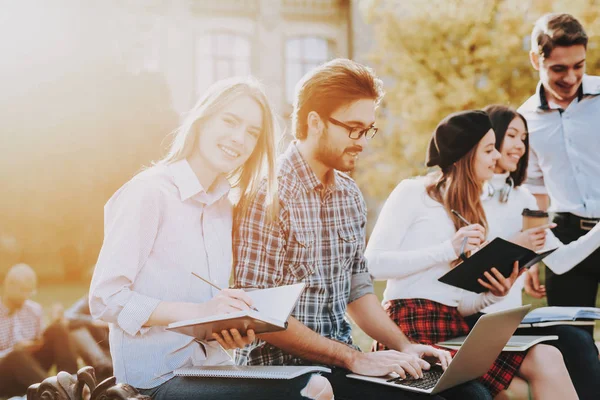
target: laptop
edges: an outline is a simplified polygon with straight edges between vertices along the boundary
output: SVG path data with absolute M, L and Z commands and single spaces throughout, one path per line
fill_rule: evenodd
M 468 381 L 473 380 L 484 375 L 490 368 L 519 325 L 522 320 L 530 309 L 530 304 L 520 307 L 486 314 L 480 317 L 449 365 L 445 372 L 439 365 L 432 365 L 429 371 L 422 370 L 424 377 L 420 379 L 415 379 L 409 376 L 405 379 L 400 378 L 397 374 L 391 374 L 381 377 L 376 377 L 354 374 L 347 375 L 348 378 L 356 379 L 399 388 L 410 391 L 433 394 L 438 393 Z

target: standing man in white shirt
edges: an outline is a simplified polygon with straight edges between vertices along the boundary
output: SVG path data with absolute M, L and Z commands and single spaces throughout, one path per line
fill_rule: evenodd
M 585 75 L 586 53 L 588 38 L 583 26 L 570 14 L 546 14 L 537 21 L 532 31 L 530 59 L 533 66 L 539 73 L 540 80 L 535 94 L 519 108 L 519 112 L 527 119 L 531 149 L 529 162 L 527 186 L 536 197 L 540 209 L 548 210 L 555 213 L 554 222 L 558 224 L 553 233 L 565 244 L 577 239 L 593 228 L 600 220 L 600 186 L 597 181 L 600 174 L 600 131 L 600 77 Z M 546 268 L 546 284 L 549 306 L 594 306 L 600 279 L 600 249 L 570 270 L 559 275 Z

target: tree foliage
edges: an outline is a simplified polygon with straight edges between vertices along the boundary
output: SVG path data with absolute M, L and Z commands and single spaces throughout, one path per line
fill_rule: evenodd
M 537 73 L 529 63 L 530 36 L 535 20 L 547 12 L 570 12 L 582 22 L 590 38 L 588 50 L 588 74 L 598 71 L 600 57 L 599 38 L 600 7 L 597 1 L 589 0 L 548 1 L 516 0 L 375 0 L 367 7 L 366 16 L 374 31 L 374 43 L 370 61 L 379 75 L 384 76 L 386 95 L 379 123 L 382 133 L 372 141 L 363 166 L 356 176 L 361 186 L 373 198 L 384 199 L 401 179 L 423 173 L 426 146 L 437 123 L 449 113 L 465 109 L 479 108 L 492 103 L 508 104 L 517 107 L 534 92 L 537 82 Z
M 138 171 L 160 157 L 166 136 L 177 126 L 178 116 L 171 108 L 169 91 L 163 76 L 153 72 L 132 72 L 117 51 L 127 37 L 113 26 L 109 13 L 99 18 L 99 4 L 94 7 L 64 1 L 53 3 L 28 2 L 29 7 L 14 7 L 4 10 L 11 15 L 0 28 L 0 52 L 3 56 L 0 77 L 3 91 L 0 101 L 0 181 L 3 185 L 0 200 L 0 278 L 13 263 L 26 262 L 36 269 L 42 281 L 83 278 L 96 261 L 103 237 L 103 206 L 111 195 Z

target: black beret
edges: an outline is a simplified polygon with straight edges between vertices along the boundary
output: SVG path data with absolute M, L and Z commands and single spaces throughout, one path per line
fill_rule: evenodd
M 479 110 L 469 110 L 451 114 L 442 120 L 435 129 L 429 144 L 426 160 L 427 167 L 439 166 L 443 169 L 451 165 L 460 159 L 479 143 L 479 142 L 492 127 L 490 119 L 486 112 Z

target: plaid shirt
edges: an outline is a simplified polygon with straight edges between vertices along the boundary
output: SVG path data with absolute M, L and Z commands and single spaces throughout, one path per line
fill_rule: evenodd
M 306 286 L 292 315 L 302 323 L 314 331 L 326 337 L 352 346 L 351 327 L 345 316 L 348 304 L 368 293 L 373 293 L 373 287 L 364 256 L 366 215 L 366 206 L 360 191 L 352 179 L 340 172 L 334 171 L 332 184 L 324 187 L 299 152 L 293 142 L 278 161 L 278 190 L 280 207 L 278 221 L 269 222 L 265 202 L 265 193 L 262 189 L 245 214 L 238 217 L 239 227 L 234 233 L 234 266 L 236 286 L 244 288 L 263 288 L 305 282 Z M 303 361 L 263 341 L 256 342 L 235 352 L 235 359 L 237 364 L 264 365 L 299 364 Z
M 37 303 L 27 300 L 22 307 L 10 314 L 8 309 L 0 300 L 0 359 L 12 351 L 15 344 L 21 341 L 28 340 L 34 340 L 42 336 L 43 326 L 43 314 L 42 307 Z

